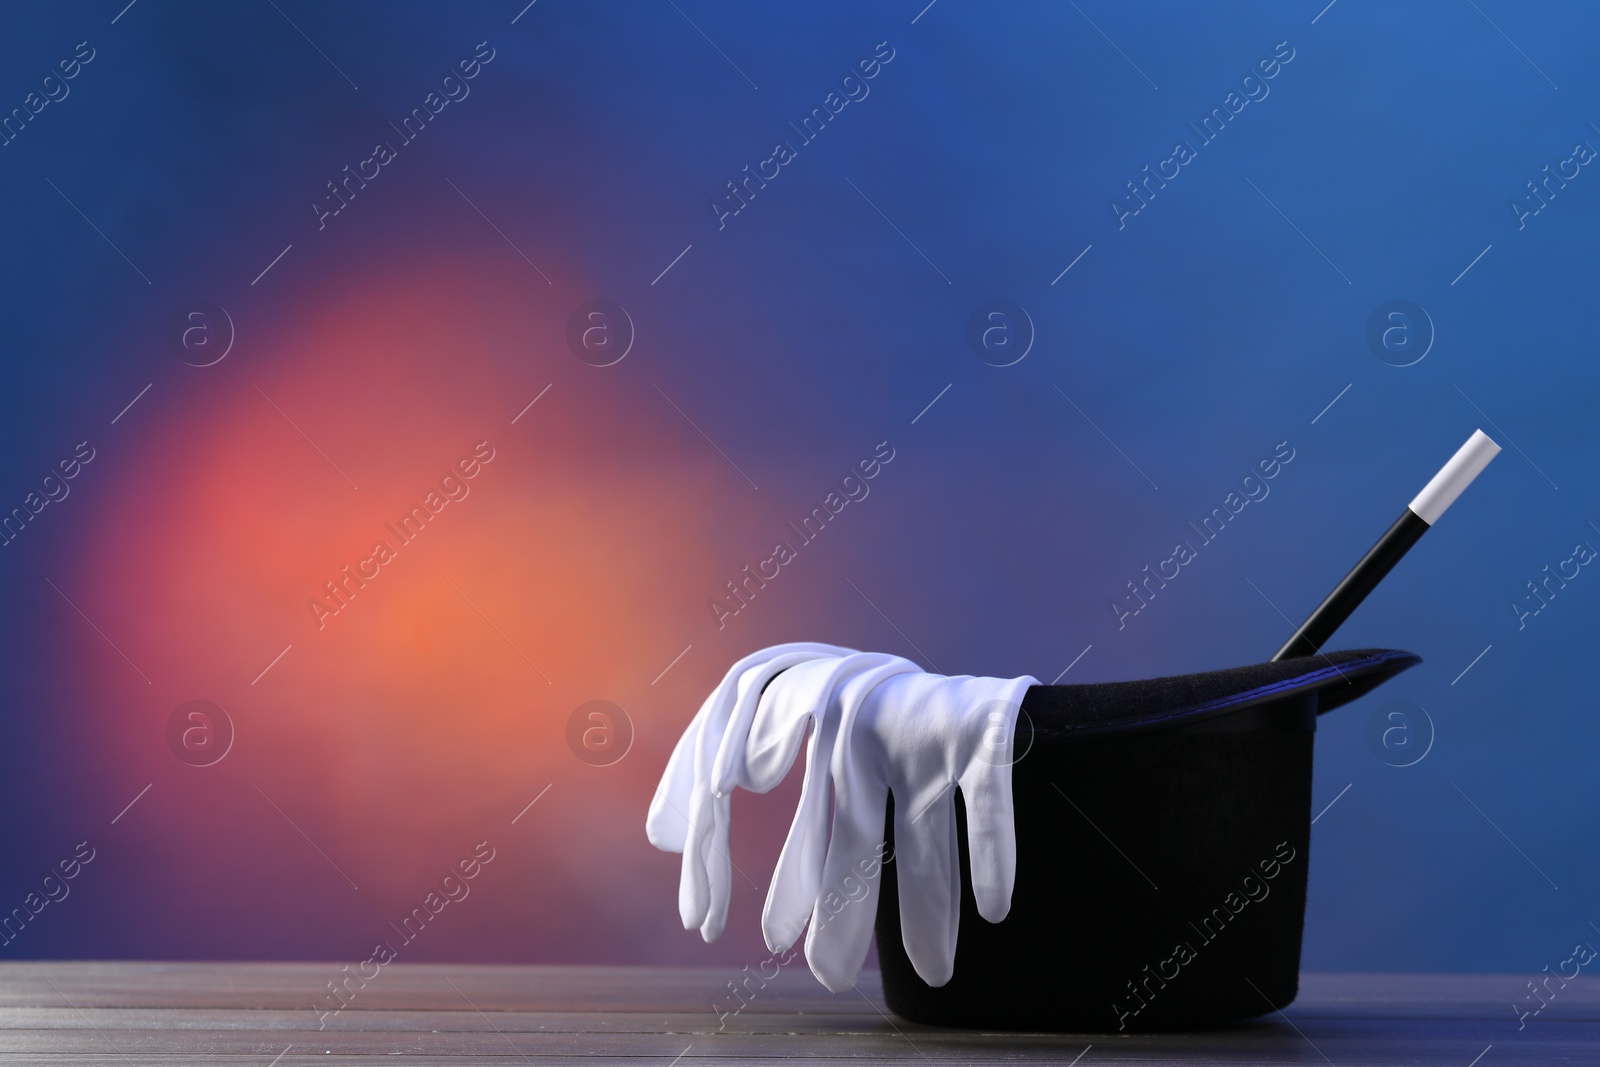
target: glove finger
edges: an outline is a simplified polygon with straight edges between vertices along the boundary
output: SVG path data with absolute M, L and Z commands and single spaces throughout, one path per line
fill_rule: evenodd
M 733 869 L 729 847 L 731 827 L 731 796 L 712 797 L 711 808 L 714 817 L 713 832 L 710 836 L 711 846 L 706 858 L 708 907 L 700 929 L 703 940 L 708 943 L 719 939 L 725 929 L 730 904 Z
M 965 808 L 970 877 L 978 913 L 989 922 L 1000 922 L 1009 913 L 1017 863 L 1014 823 L 1012 771 L 1016 761 L 1027 755 L 1027 748 L 1017 751 L 1019 709 L 1029 686 L 1037 683 L 1029 676 L 1005 682 L 1003 691 L 975 710 L 983 717 L 984 728 L 958 780 Z M 1021 744 L 1031 746 L 1033 740 L 1030 726 Z
M 887 657 L 885 662 L 842 685 L 838 699 L 839 721 L 831 767 L 835 798 L 832 833 L 807 937 L 806 957 L 814 975 L 829 989 L 840 992 L 853 986 L 870 945 L 876 916 L 880 873 L 885 849 L 884 830 L 889 791 L 887 754 L 876 721 L 881 709 L 878 699 L 897 679 L 922 675 L 921 667 L 900 657 Z
M 832 788 L 825 773 L 812 775 L 809 766 L 791 829 L 774 870 L 761 920 L 763 936 L 769 950 L 779 953 L 796 943 L 810 916 L 815 902 L 828 847 L 828 817 Z
M 806 767 L 795 815 L 774 870 L 762 916 L 762 932 L 770 950 L 788 949 L 798 938 L 809 918 L 826 855 L 828 811 L 833 792 L 828 773 L 838 714 L 825 704 L 818 708 L 819 676 L 827 678 L 829 664 L 819 661 L 798 666 L 769 688 L 748 745 L 758 753 L 747 763 L 755 785 L 770 788 L 785 774 L 794 757 L 790 745 L 796 745 L 811 724 Z
M 981 779 L 993 776 L 970 774 L 962 778 L 960 786 L 966 817 L 966 838 L 969 856 L 969 873 L 978 913 L 989 922 L 1000 922 L 1009 913 L 1016 872 L 1016 848 L 1013 815 L 1013 800 L 1008 779 L 1001 787 Z
M 906 804 L 902 805 L 900 793 L 895 796 L 895 837 L 894 858 L 897 873 L 902 938 L 906 952 L 917 974 L 930 986 L 942 986 L 952 977 L 959 920 L 960 887 L 952 784 L 926 800 L 908 790 Z M 921 809 L 910 806 L 922 799 Z
M 676 769 L 677 776 L 666 791 L 659 789 L 653 801 L 662 800 L 682 817 L 684 829 L 679 891 L 680 917 L 686 929 L 695 929 L 703 924 L 711 904 L 711 889 L 707 863 L 715 831 L 715 816 L 711 808 L 712 794 L 708 786 L 710 753 L 719 745 L 737 682 L 751 663 L 760 658 L 759 653 L 736 663 L 706 698 L 669 762 L 669 770 Z M 689 772 L 686 804 L 674 799 L 674 790 L 683 791 L 682 778 L 686 766 Z M 664 836 L 672 841 L 673 819 L 663 813 Z M 678 749 L 684 749 L 686 754 L 679 760 Z
M 710 913 L 719 907 L 726 913 L 726 896 L 731 888 L 725 878 L 718 877 L 722 857 L 726 857 L 728 846 L 728 827 L 726 821 L 719 818 L 718 806 L 728 798 L 718 798 L 709 788 L 709 764 L 732 701 L 731 689 L 737 680 L 731 673 L 706 701 L 707 714 L 697 738 L 694 756 L 694 780 L 691 788 L 687 838 L 680 881 L 680 915 L 687 929 L 704 928 Z
M 658 849 L 674 852 L 684 853 L 689 827 L 688 808 L 694 785 L 694 770 L 695 754 L 710 706 L 715 697 L 715 692 L 707 697 L 675 745 L 647 813 L 646 828 L 648 840 Z
M 653 846 L 663 851 L 679 853 L 684 851 L 688 830 L 687 820 L 680 811 L 687 803 L 692 785 L 692 777 L 682 769 L 693 761 L 679 755 L 686 750 L 681 747 L 674 751 L 650 804 L 646 821 L 647 838 Z
M 792 759 L 781 752 L 783 745 L 797 744 L 810 723 L 806 770 L 800 800 L 790 832 L 776 866 L 763 917 L 763 933 L 774 952 L 792 945 L 812 915 L 828 850 L 832 757 L 844 705 L 854 706 L 887 673 L 903 671 L 905 661 L 881 654 L 860 654 L 837 660 L 799 665 L 770 687 L 750 737 L 752 778 L 785 768 Z M 779 779 L 761 782 L 769 788 Z
M 853 988 L 871 943 L 877 910 L 881 867 L 885 850 L 883 831 L 889 790 L 880 783 L 862 783 L 851 793 L 850 804 L 836 804 L 832 836 L 806 939 L 806 957 L 812 973 L 828 989 L 837 993 Z
M 691 796 L 688 817 L 688 830 L 680 873 L 679 898 L 680 917 L 686 930 L 699 928 L 705 920 L 710 904 L 710 884 L 707 860 L 715 830 L 713 805 L 716 798 L 706 790 Z

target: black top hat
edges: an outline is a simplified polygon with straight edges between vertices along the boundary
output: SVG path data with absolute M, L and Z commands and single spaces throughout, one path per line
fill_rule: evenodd
M 901 943 L 896 865 L 885 864 L 876 927 L 886 1002 L 905 1018 L 934 1025 L 1037 1031 L 1132 1031 L 1220 1025 L 1280 1009 L 1296 996 L 1307 877 L 1313 737 L 1318 714 L 1345 704 L 1420 661 L 1412 652 L 1357 649 L 1216 671 L 1122 683 L 1031 687 L 1018 717 L 1013 778 L 1017 864 L 1011 911 L 1002 923 L 988 923 L 978 914 L 970 886 L 964 813 L 957 809 L 963 899 L 953 976 L 945 986 L 929 987 L 914 971 Z M 892 806 L 885 834 L 892 844 Z

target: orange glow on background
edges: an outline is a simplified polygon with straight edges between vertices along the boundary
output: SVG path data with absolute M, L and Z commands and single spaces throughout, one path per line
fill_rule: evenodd
M 193 408 L 146 437 L 70 584 L 93 602 L 91 612 L 139 668 L 107 655 L 79 679 L 109 805 L 153 779 L 153 789 L 117 835 L 137 890 L 197 916 L 216 909 L 324 930 L 329 957 L 357 957 L 481 839 L 497 851 L 473 890 L 491 903 L 457 904 L 409 954 L 517 958 L 523 941 L 592 961 L 596 940 L 555 920 L 565 901 L 636 930 L 645 947 L 675 927 L 675 858 L 655 854 L 644 841 L 643 816 L 669 747 L 733 654 L 710 625 L 705 600 L 732 570 L 716 554 L 714 532 L 734 527 L 744 487 L 638 373 L 588 366 L 517 319 L 526 296 L 492 275 L 405 273 L 337 293 L 229 356 L 183 401 Z M 164 749 L 163 723 L 177 705 L 198 698 L 222 705 L 238 731 L 233 750 L 214 767 L 186 767 Z M 566 745 L 567 716 L 596 697 L 627 709 L 639 734 L 626 758 L 609 768 L 584 765 Z M 409 544 L 385 525 L 395 523 L 483 440 L 489 459 Z M 383 540 L 395 553 L 335 614 L 319 619 L 307 605 Z M 147 950 L 132 919 L 106 936 L 133 951 Z M 692 640 L 705 648 L 652 686 L 652 680 Z M 237 946 L 211 941 L 186 946 L 191 953 L 224 955 Z M 581 298 L 537 293 L 541 305 L 576 306 Z

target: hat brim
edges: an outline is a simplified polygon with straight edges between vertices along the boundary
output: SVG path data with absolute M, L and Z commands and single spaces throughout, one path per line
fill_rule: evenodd
M 1039 742 L 1051 743 L 1089 737 L 1173 728 L 1205 721 L 1300 694 L 1315 692 L 1318 715 L 1330 711 L 1361 696 L 1393 676 L 1422 662 L 1418 655 L 1402 650 L 1365 649 L 1333 652 L 1206 672 L 1123 682 L 1068 685 L 1038 685 L 1029 688 L 1022 705 Z

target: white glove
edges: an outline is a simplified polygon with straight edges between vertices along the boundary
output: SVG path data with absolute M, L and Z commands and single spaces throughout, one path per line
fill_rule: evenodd
M 794 819 L 776 866 L 762 918 L 763 933 L 769 949 L 778 953 L 793 944 L 818 906 L 829 839 L 831 769 L 839 724 L 845 708 L 853 709 L 879 682 L 896 675 L 922 671 L 909 660 L 878 653 L 862 653 L 843 657 L 817 659 L 794 667 L 768 687 L 736 763 L 717 780 L 716 788 L 726 793 L 734 783 L 764 794 L 784 779 L 810 726 L 805 775 Z M 735 738 L 731 730 L 724 742 Z
M 953 793 L 959 786 L 966 806 L 971 876 L 980 915 L 996 923 L 1008 913 L 1016 866 L 1010 771 L 1016 714 L 1032 678 L 1000 679 L 928 675 L 907 659 L 823 645 L 789 644 L 763 650 L 738 662 L 706 700 L 674 750 L 647 818 L 647 835 L 656 847 L 684 853 L 679 897 L 683 923 L 711 942 L 724 929 L 731 886 L 728 844 L 733 786 L 766 793 L 785 777 L 810 729 L 800 803 L 773 876 L 762 920 L 764 938 L 774 953 L 791 946 L 809 917 L 806 956 L 818 980 L 834 992 L 852 988 L 870 943 L 875 919 L 887 797 L 894 794 L 902 937 L 916 972 L 932 986 L 945 984 L 953 972 L 960 888 Z M 830 781 L 834 814 L 827 828 Z
M 959 787 L 965 805 L 971 881 L 980 916 L 995 923 L 1009 914 L 1016 859 L 1011 783 L 1015 723 L 1023 696 L 1036 679 L 951 678 L 919 673 L 893 676 L 872 688 L 856 706 L 845 703 L 832 760 L 835 801 L 833 827 L 822 877 L 824 892 L 818 899 L 806 943 L 807 962 L 820 982 L 834 992 L 851 989 L 866 955 L 876 917 L 878 889 L 876 866 L 881 859 L 888 794 L 895 797 L 894 837 L 902 938 L 909 959 L 920 978 L 933 987 L 945 984 L 953 973 L 961 896 L 953 793 Z M 859 899 L 850 887 L 861 882 L 866 887 Z
M 645 825 L 650 843 L 663 850 L 683 853 L 679 893 L 680 916 L 686 929 L 700 928 L 704 941 L 715 941 L 724 929 L 731 888 L 732 861 L 729 852 L 731 806 L 728 794 L 716 795 L 712 788 L 711 769 L 729 723 L 742 699 L 748 701 L 752 710 L 764 684 L 780 670 L 811 658 L 852 654 L 854 650 L 824 644 L 790 643 L 761 650 L 738 661 L 704 702 L 675 747 L 651 804 Z M 740 719 L 748 724 L 751 712 L 743 712 Z

